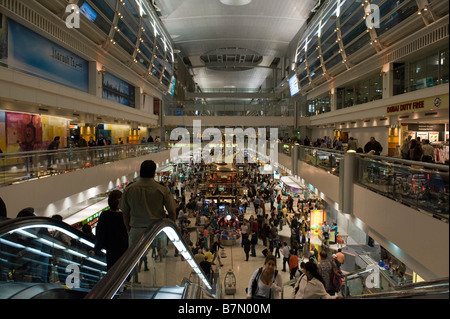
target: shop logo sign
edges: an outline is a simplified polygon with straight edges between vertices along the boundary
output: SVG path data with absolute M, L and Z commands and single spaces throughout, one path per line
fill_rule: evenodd
M 241 164 L 246 163 L 245 156 L 248 163 L 255 163 L 257 159 L 276 166 L 278 162 L 278 128 L 270 128 L 270 156 L 267 155 L 267 135 L 266 128 L 248 128 L 244 130 L 241 128 L 225 128 L 225 138 L 218 128 L 209 127 L 202 131 L 201 120 L 193 120 L 192 141 L 190 132 L 185 128 L 178 127 L 172 130 L 170 136 L 170 141 L 178 141 L 175 146 L 171 149 L 170 158 L 172 162 L 190 161 L 192 155 L 192 161 L 196 164 L 203 161 L 208 164 L 214 163 Z M 202 142 L 212 141 L 206 145 L 202 149 Z M 247 147 L 244 146 L 247 139 Z M 178 154 L 181 149 L 181 155 Z
M 67 28 L 71 29 L 76 28 L 80 28 L 80 14 L 79 7 L 74 4 L 70 4 L 66 6 L 66 8 L 65 13 L 71 13 L 67 16 L 65 21 Z
M 434 101 L 434 103 L 435 107 L 439 107 L 441 105 L 442 101 L 440 97 L 436 97 Z
M 366 25 L 368 29 L 376 28 L 380 28 L 380 9 L 378 5 L 373 4 L 369 4 L 365 6 L 366 20 Z

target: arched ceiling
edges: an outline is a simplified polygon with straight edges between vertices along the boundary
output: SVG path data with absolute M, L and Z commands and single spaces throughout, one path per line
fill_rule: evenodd
M 305 23 L 318 0 L 148 0 L 154 4 L 158 11 L 163 24 L 173 40 L 174 48 L 179 50 L 187 65 L 192 67 L 195 82 L 203 89 L 213 88 L 218 89 L 233 87 L 240 89 L 245 88 L 259 88 L 272 73 L 271 66 L 275 59 L 287 56 L 289 45 Z M 208 68 L 205 62 L 205 55 L 210 55 L 215 51 L 229 52 L 217 59 L 226 63 L 222 69 L 214 58 L 214 68 Z M 255 56 L 263 57 L 256 67 L 250 68 L 243 67 L 240 71 L 228 71 L 233 69 L 233 62 L 237 67 L 241 63 L 249 62 Z M 249 50 L 248 55 L 244 56 L 243 50 Z M 237 53 L 232 52 L 231 48 L 235 48 Z

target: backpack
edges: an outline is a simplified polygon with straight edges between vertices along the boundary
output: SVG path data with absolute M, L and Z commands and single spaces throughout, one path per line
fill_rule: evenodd
M 338 268 L 336 267 L 333 268 L 333 273 L 332 284 L 335 291 L 335 292 L 339 292 L 341 290 L 343 283 L 344 279 L 342 271 Z

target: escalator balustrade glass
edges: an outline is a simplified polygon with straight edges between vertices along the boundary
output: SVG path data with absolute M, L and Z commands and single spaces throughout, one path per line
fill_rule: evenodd
M 32 217 L 22 220 L 8 221 L 0 224 L 0 298 L 4 299 L 13 298 L 42 298 L 49 290 L 56 289 L 62 291 L 76 291 L 87 293 L 106 273 L 106 260 L 104 252 L 94 252 L 94 241 L 77 230 L 63 223 L 50 219 L 38 217 Z M 44 289 L 35 289 L 39 285 Z M 29 294 L 33 290 L 37 295 Z M 51 294 L 55 299 L 55 294 Z

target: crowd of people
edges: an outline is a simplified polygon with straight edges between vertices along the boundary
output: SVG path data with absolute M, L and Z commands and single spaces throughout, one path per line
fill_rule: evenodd
M 215 261 L 222 267 L 221 257 L 224 250 L 221 241 L 220 233 L 223 228 L 236 230 L 241 236 L 239 243 L 245 253 L 246 259 L 257 257 L 256 246 L 261 243 L 264 248 L 263 253 L 266 260 L 260 272 L 256 271 L 249 283 L 247 298 L 278 298 L 281 286 L 278 272 L 276 268 L 276 260 L 282 257 L 283 271 L 289 271 L 290 278 L 296 281 L 300 291 L 293 296 L 297 298 L 334 296 L 328 284 L 322 287 L 328 293 L 310 294 L 305 292 L 312 283 L 315 288 L 321 280 L 320 273 L 327 281 L 332 274 L 325 275 L 319 271 L 326 262 L 322 255 L 319 263 L 317 248 L 310 244 L 311 232 L 307 223 L 309 211 L 320 204 L 314 200 L 303 201 L 294 208 L 294 197 L 282 192 L 278 182 L 272 175 L 259 174 L 258 164 L 248 164 L 240 179 L 241 185 L 247 190 L 246 194 L 237 192 L 231 201 L 218 200 L 209 202 L 205 195 L 197 192 L 200 184 L 206 176 L 207 168 L 206 163 L 181 165 L 176 173 L 165 177 L 159 182 L 155 181 L 156 165 L 153 161 L 144 161 L 141 165 L 139 179 L 125 187 L 123 191 L 115 190 L 109 193 L 108 200 L 109 210 L 101 214 L 96 227 L 95 248 L 91 253 L 106 249 L 107 269 L 112 267 L 127 249 L 151 225 L 157 221 L 167 217 L 175 222 L 198 263 L 208 278 L 213 279 Z M 291 232 L 290 241 L 282 240 L 279 233 L 284 227 L 289 227 Z M 34 215 L 20 212 L 18 217 Z M 132 275 L 137 283 L 137 268 Z M 327 266 L 326 271 L 334 271 L 334 267 Z M 162 253 L 157 250 L 155 257 L 161 257 Z M 147 269 L 146 256 L 142 261 Z M 332 265 L 336 263 L 335 259 L 331 259 Z M 86 232 L 93 236 L 89 228 Z M 195 219 L 195 226 L 190 221 Z M 196 236 L 191 236 L 194 229 Z M 225 218 L 225 214 L 233 217 Z M 226 220 L 226 224 L 220 223 Z
M 429 139 L 420 140 L 420 136 L 413 140 L 410 134 L 405 140 L 402 145 L 400 150 L 402 159 L 425 162 L 434 163 L 436 160 L 436 152 L 434 147 L 430 143 Z

